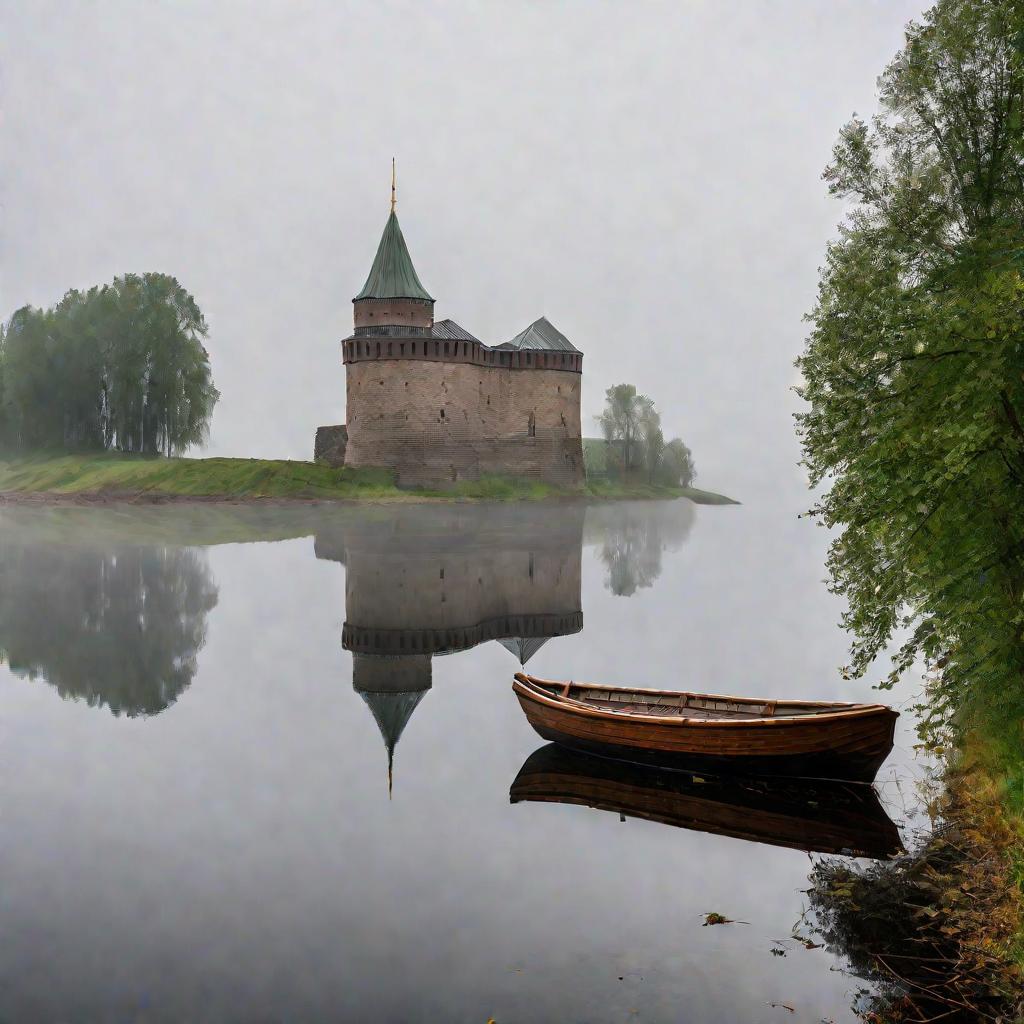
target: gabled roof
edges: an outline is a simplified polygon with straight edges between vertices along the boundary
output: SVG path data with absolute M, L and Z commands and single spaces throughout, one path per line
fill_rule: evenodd
M 479 343 L 479 340 L 451 319 L 444 319 L 433 324 L 431 331 L 431 336 L 435 338 L 463 341 L 470 341 Z
M 394 210 L 392 210 L 384 229 L 374 261 L 364 287 L 354 300 L 373 298 L 409 298 L 433 301 L 420 281 L 414 267 Z
M 494 347 L 499 349 L 532 350 L 551 350 L 556 351 L 579 352 L 564 335 L 553 326 L 545 317 L 541 317 L 510 341 Z

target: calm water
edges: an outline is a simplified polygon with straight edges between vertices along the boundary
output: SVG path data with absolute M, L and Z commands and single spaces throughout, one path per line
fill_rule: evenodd
M 813 853 L 713 832 L 764 829 L 756 795 L 736 810 L 728 790 L 701 801 L 698 782 L 682 785 L 668 809 L 705 815 L 703 832 L 565 801 L 593 782 L 642 802 L 646 785 L 536 756 L 533 780 L 555 802 L 510 801 L 510 789 L 527 759 L 542 746 L 511 695 L 510 677 L 524 659 L 535 674 L 731 692 L 858 699 L 872 691 L 838 678 L 847 643 L 836 625 L 840 609 L 822 585 L 820 534 L 788 514 L 751 506 L 701 509 L 677 502 L 584 507 L 411 507 L 355 509 L 152 508 L 135 510 L 9 509 L 0 511 L 0 1008 L 0 1022 L 170 1021 L 597 1022 L 848 1021 L 859 984 L 826 949 L 807 950 L 792 940 Z M 888 816 L 906 828 L 921 771 L 913 764 L 908 714 L 876 787 Z M 701 928 L 702 914 L 715 911 L 748 923 Z M 799 834 L 815 836 L 813 803 Z M 890 696 L 897 707 L 912 703 L 910 691 Z M 388 747 L 395 749 L 389 798 Z

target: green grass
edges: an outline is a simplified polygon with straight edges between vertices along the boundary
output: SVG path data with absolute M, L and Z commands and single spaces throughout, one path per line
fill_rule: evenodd
M 535 481 L 493 476 L 453 484 L 451 488 L 406 490 L 397 488 L 389 471 L 368 469 L 332 468 L 317 463 L 296 461 L 223 458 L 196 459 L 130 456 L 108 453 L 89 454 L 42 454 L 0 461 L 0 494 L 83 496 L 99 498 L 142 500 L 149 498 L 339 500 L 416 500 L 529 501 L 566 498 L 634 499 L 687 497 L 702 504 L 736 504 L 730 498 L 691 488 L 674 488 L 637 482 L 624 483 L 600 478 L 590 480 L 580 489 L 565 489 Z
M 389 473 L 377 470 L 334 469 L 310 462 L 222 458 L 200 459 L 125 456 L 113 454 L 41 455 L 0 462 L 0 493 L 108 496 L 121 497 L 172 496 L 202 498 L 276 498 L 307 499 L 386 498 L 400 494 Z
M 685 497 L 697 504 L 712 505 L 737 505 L 741 503 L 724 495 L 691 487 L 673 487 L 636 481 L 623 482 L 612 479 L 598 477 L 588 480 L 586 484 L 586 493 L 591 496 L 613 499 L 630 498 L 670 498 Z

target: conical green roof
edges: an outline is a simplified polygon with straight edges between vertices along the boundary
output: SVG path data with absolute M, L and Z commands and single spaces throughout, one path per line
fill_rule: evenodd
M 385 226 L 372 267 L 364 287 L 354 300 L 373 298 L 409 298 L 433 301 L 420 281 L 414 267 L 394 210 L 392 210 Z

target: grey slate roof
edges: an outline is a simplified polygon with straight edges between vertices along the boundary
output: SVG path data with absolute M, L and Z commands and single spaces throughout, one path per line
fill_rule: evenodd
M 420 281 L 414 267 L 394 210 L 392 210 L 384 229 L 372 267 L 364 287 L 354 300 L 370 298 L 409 298 L 433 301 Z
M 462 341 L 470 341 L 480 343 L 478 339 L 472 335 L 451 319 L 444 319 L 433 324 L 431 331 L 431 336 L 435 338 Z
M 411 692 L 363 692 L 361 696 L 371 711 L 384 740 L 388 756 L 388 781 L 389 797 L 392 790 L 394 754 L 398 741 L 412 714 L 427 691 L 420 690 Z
M 511 638 L 499 638 L 498 642 L 518 659 L 523 668 L 530 659 L 550 638 L 546 637 L 524 638 L 515 637 Z
M 510 341 L 495 347 L 499 349 L 510 350 L 544 350 L 563 351 L 577 353 L 581 352 L 573 344 L 545 318 L 541 317 Z

